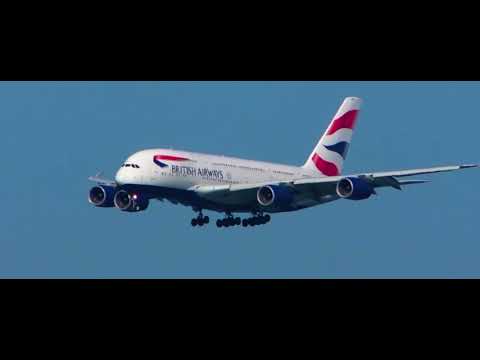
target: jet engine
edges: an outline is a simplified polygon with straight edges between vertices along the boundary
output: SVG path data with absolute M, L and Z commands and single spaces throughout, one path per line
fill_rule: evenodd
M 373 194 L 375 194 L 375 191 L 372 185 L 362 179 L 358 178 L 350 177 L 352 178 L 345 178 L 341 180 L 337 183 L 336 191 L 339 197 L 351 200 L 363 200 L 369 198 Z
M 264 207 L 284 207 L 288 206 L 292 203 L 293 199 L 293 192 L 288 188 L 284 186 L 271 185 L 267 185 L 260 188 L 257 192 L 257 200 L 260 205 Z
M 114 207 L 115 187 L 103 185 L 99 185 L 94 187 L 90 190 L 88 199 L 91 204 L 98 207 Z
M 124 190 L 120 190 L 115 194 L 114 201 L 114 205 L 118 208 L 123 211 L 130 212 L 134 212 L 143 211 L 147 209 L 149 204 L 149 200 L 140 194 L 136 193 L 129 193 Z

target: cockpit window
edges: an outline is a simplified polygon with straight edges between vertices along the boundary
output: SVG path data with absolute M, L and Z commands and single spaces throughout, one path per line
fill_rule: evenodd
M 122 167 L 130 167 L 139 169 L 140 167 L 139 165 L 135 164 L 126 163 L 121 166 Z

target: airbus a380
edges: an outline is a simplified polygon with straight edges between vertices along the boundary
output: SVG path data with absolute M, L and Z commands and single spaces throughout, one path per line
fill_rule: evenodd
M 271 219 L 269 214 L 295 211 L 341 199 L 354 200 L 364 200 L 377 193 L 375 188 L 390 187 L 400 190 L 402 186 L 429 182 L 425 180 L 401 180 L 407 176 L 444 172 L 475 167 L 479 165 L 462 165 L 346 175 L 342 175 L 342 169 L 351 141 L 361 104 L 361 98 L 349 97 L 344 100 L 336 114 L 303 166 L 299 167 L 184 151 L 177 151 L 170 149 L 153 149 L 140 151 L 132 155 L 122 164 L 113 181 L 100 178 L 100 174 L 88 179 L 98 183 L 89 192 L 89 202 L 98 207 L 115 207 L 124 212 L 137 212 L 146 210 L 151 200 L 165 200 L 190 207 L 199 215 L 191 220 L 191 226 L 202 226 L 209 223 L 209 217 L 203 214 L 204 209 L 226 214 L 224 218 L 216 221 L 217 227 L 244 226 L 254 226 L 268 223 Z M 234 217 L 233 213 L 247 213 L 252 215 L 247 218 Z

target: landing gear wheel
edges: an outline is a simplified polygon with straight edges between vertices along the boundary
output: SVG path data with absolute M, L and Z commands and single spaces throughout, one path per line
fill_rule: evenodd
M 222 221 L 223 220 L 218 219 L 216 222 L 216 226 L 219 228 L 221 228 L 223 226 Z
M 238 216 L 235 220 L 235 225 L 237 225 L 237 226 L 241 225 L 241 218 L 239 217 Z
M 267 223 L 270 222 L 271 218 L 272 217 L 268 214 L 263 218 L 265 218 L 265 222 Z
M 242 221 L 242 225 L 243 227 L 247 227 L 249 224 L 249 223 L 248 219 L 243 219 Z
M 209 218 L 210 217 L 206 216 L 204 218 L 203 216 L 203 221 L 205 224 L 209 224 Z
M 193 218 L 191 221 L 192 228 L 193 226 L 194 228 L 197 224 L 197 219 Z

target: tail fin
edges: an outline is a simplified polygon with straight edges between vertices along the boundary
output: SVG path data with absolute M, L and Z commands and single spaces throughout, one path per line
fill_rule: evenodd
M 348 150 L 352 137 L 358 113 L 360 109 L 362 101 L 360 98 L 352 97 L 348 97 L 343 102 L 326 131 L 302 168 L 310 170 L 317 171 L 326 176 L 337 176 L 341 174 L 343 167 L 343 163 L 346 158 Z

